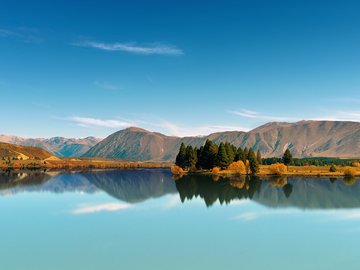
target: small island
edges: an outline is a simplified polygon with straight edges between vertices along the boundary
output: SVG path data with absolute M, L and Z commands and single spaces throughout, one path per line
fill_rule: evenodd
M 218 145 L 209 139 L 199 148 L 182 143 L 176 158 L 176 162 L 171 168 L 173 175 L 181 175 L 187 173 L 202 173 L 223 176 L 238 174 L 241 175 L 278 175 L 301 176 L 313 176 L 354 177 L 360 175 L 360 162 L 356 159 L 344 159 L 329 157 L 294 158 L 289 148 L 286 149 L 282 157 L 262 158 L 260 150 L 255 153 L 252 147 L 248 148 L 237 147 L 227 142 L 222 142 Z

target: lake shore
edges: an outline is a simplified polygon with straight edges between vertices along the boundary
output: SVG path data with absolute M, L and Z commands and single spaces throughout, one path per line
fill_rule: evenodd
M 51 159 L 37 160 L 32 159 L 24 160 L 12 160 L 9 162 L 3 160 L 0 164 L 0 170 L 12 170 L 35 169 L 65 169 L 69 170 L 86 169 L 99 169 L 136 168 L 170 168 L 172 164 L 164 162 L 146 162 L 124 161 L 119 160 L 115 159 L 93 158 L 49 158 Z
M 275 173 L 270 170 L 270 165 L 260 165 L 259 172 L 254 175 L 259 176 L 293 176 L 316 177 L 342 177 L 346 176 L 355 177 L 360 177 L 360 167 L 338 166 L 335 172 L 330 172 L 330 166 L 287 166 L 287 171 L 280 173 Z M 247 175 L 246 173 L 242 173 L 236 170 L 231 170 L 225 169 L 215 173 L 210 170 L 188 171 L 184 171 L 184 174 L 209 174 L 227 177 L 225 176 L 242 175 Z M 351 168 L 352 174 L 348 176 L 348 169 Z M 174 173 L 175 175 L 178 173 Z

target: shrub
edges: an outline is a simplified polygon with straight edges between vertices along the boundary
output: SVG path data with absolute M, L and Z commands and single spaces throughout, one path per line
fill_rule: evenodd
M 356 170 L 355 168 L 347 167 L 346 167 L 344 171 L 344 175 L 347 176 L 348 176 L 352 177 L 356 175 Z
M 239 160 L 240 161 L 233 162 L 228 166 L 228 170 L 231 170 L 236 171 L 242 174 L 245 174 L 246 172 L 246 170 L 245 165 L 243 161 Z
M 220 173 L 220 168 L 218 167 L 214 167 L 211 172 L 212 172 L 212 174 L 216 175 Z
M 270 165 L 269 169 L 271 173 L 277 175 L 281 175 L 287 172 L 287 167 L 282 163 L 276 163 L 271 165 Z
M 332 172 L 336 172 L 337 170 L 336 166 L 333 164 L 332 166 L 331 164 L 329 171 Z
M 177 175 L 179 174 L 183 174 L 184 172 L 184 171 L 181 167 L 176 165 L 172 165 L 171 168 L 172 175 L 173 174 Z
M 355 167 L 360 167 L 360 162 L 358 161 L 354 161 L 356 162 L 352 162 L 352 166 Z

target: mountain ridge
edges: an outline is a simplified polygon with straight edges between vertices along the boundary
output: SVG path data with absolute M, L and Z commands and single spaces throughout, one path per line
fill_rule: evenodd
M 2 142 L 19 145 L 39 147 L 59 157 L 80 157 L 85 153 L 93 146 L 98 143 L 101 139 L 93 136 L 89 136 L 84 138 L 67 138 L 59 136 L 48 138 L 29 138 L 14 136 L 15 135 L 0 134 L 0 142 Z
M 327 121 L 303 120 L 294 123 L 282 122 L 271 122 L 253 129 L 247 132 L 241 131 L 229 131 L 213 133 L 206 136 L 198 137 L 183 137 L 169 136 L 156 132 L 148 131 L 140 128 L 132 127 L 118 131 L 110 135 L 95 145 L 87 152 L 82 156 L 87 157 L 118 158 L 127 160 L 150 161 L 174 161 L 181 143 L 189 144 L 193 146 L 199 147 L 204 144 L 207 139 L 211 139 L 218 144 L 226 141 L 240 147 L 252 147 L 262 153 L 263 157 L 278 157 L 282 155 L 286 148 L 290 148 L 295 157 L 317 157 L 321 156 L 334 157 L 360 157 L 360 123 L 349 121 Z

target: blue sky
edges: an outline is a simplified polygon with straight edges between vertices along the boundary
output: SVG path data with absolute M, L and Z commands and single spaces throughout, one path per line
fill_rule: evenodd
M 360 13 L 360 4 L 356 1 L 138 1 L 68 1 L 5 1 L 0 2 L 0 88 L 1 100 L 0 113 L 1 133 L 32 137 L 48 137 L 53 136 L 82 137 L 92 135 L 103 137 L 128 126 L 137 126 L 171 135 L 198 135 L 224 130 L 248 130 L 269 121 L 296 121 L 304 119 L 332 119 L 360 121 Z

